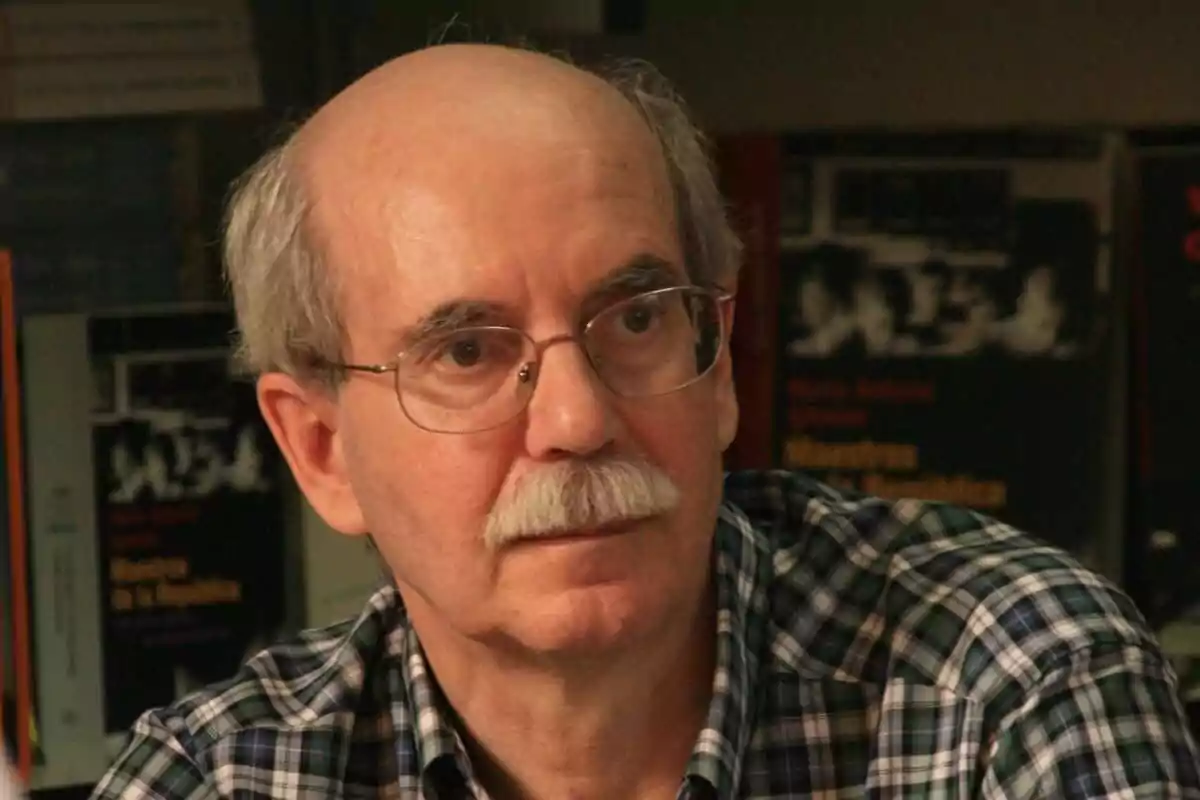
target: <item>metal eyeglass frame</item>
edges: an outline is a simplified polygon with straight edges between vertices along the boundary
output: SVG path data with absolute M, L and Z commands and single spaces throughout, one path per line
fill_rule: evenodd
M 622 299 L 595 313 L 575 334 L 560 334 L 536 341 L 520 328 L 501 325 L 485 325 L 471 326 L 448 333 L 446 338 L 472 331 L 503 331 L 517 334 L 529 344 L 534 357 L 519 364 L 517 378 L 520 384 L 531 384 L 524 401 L 514 412 L 498 422 L 475 428 L 448 430 L 430 427 L 416 420 L 405 406 L 401 388 L 400 367 L 411 350 L 402 350 L 392 361 L 376 364 L 330 362 L 329 366 L 340 370 L 379 375 L 394 373 L 393 390 L 402 412 L 417 427 L 430 432 L 449 435 L 463 435 L 493 430 L 506 424 L 524 412 L 533 395 L 545 351 L 555 344 L 573 342 L 577 344 L 602 384 L 616 395 L 629 399 L 662 396 L 680 391 L 703 379 L 715 366 L 726 347 L 730 327 L 728 317 L 734 298 L 733 294 L 721 288 L 701 285 L 676 285 L 645 291 Z M 586 335 L 596 320 L 622 307 L 641 300 L 672 292 L 687 292 L 708 297 L 715 303 L 717 314 L 717 346 L 710 364 L 684 383 L 667 390 L 637 394 L 631 394 L 619 391 L 608 383 L 594 361 L 585 342 Z

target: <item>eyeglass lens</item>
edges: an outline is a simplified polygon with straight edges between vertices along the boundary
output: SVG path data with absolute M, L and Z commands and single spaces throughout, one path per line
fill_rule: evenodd
M 405 353 L 396 372 L 397 392 L 402 408 L 414 423 L 435 432 L 470 432 L 498 426 L 522 411 L 537 384 L 538 347 L 524 332 L 504 327 L 473 327 L 436 338 Z M 616 394 L 627 397 L 645 397 L 675 392 L 700 378 L 714 365 L 722 337 L 722 321 L 719 300 L 710 293 L 692 286 L 647 292 L 614 304 L 592 318 L 578 339 L 601 381 Z

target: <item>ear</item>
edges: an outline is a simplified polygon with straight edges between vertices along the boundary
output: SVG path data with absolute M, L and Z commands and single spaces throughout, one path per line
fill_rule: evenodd
M 270 373 L 260 377 L 257 383 L 257 398 L 261 412 L 302 491 L 313 508 L 331 528 L 347 535 L 362 535 L 368 532 L 346 470 L 338 427 L 337 403 L 334 394 L 321 388 L 302 385 L 291 377 L 280 373 Z
M 714 366 L 718 445 L 722 453 L 726 451 L 735 437 L 739 422 L 739 408 L 733 376 L 732 358 L 730 350 L 730 343 L 734 320 L 735 301 L 731 298 L 723 304 L 724 339 L 717 362 Z

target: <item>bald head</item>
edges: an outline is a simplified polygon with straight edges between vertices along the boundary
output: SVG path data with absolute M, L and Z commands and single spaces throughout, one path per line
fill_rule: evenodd
M 548 194 L 557 179 L 612 181 L 621 176 L 655 194 L 674 219 L 686 268 L 698 282 L 730 282 L 737 268 L 738 242 L 729 227 L 701 137 L 666 81 L 646 65 L 627 64 L 603 73 L 590 72 L 545 54 L 492 45 L 454 44 L 428 48 L 401 56 L 366 74 L 323 106 L 288 142 L 262 160 L 243 181 L 231 202 L 226 239 L 226 265 L 243 335 L 242 360 L 253 371 L 312 372 L 304 366 L 336 360 L 345 341 L 345 328 L 336 285 L 347 268 L 397 258 L 396 247 L 423 236 L 433 247 L 449 222 L 463 227 L 483 208 L 502 210 L 512 186 L 546 185 Z M 426 264 L 435 261 L 436 252 L 421 253 Z M 512 219 L 514 227 L 529 223 L 527 217 Z
M 470 133 L 525 124 L 553 122 L 555 115 L 575 116 L 579 125 L 608 117 L 632 122 L 637 116 L 633 108 L 611 84 L 591 73 L 544 54 L 493 45 L 457 44 L 431 47 L 398 57 L 365 75 L 326 104 L 303 128 L 300 139 L 316 147 L 331 140 L 369 143 L 376 137 L 429 135 L 434 141 L 449 139 L 446 124 L 461 125 L 455 132 Z
M 311 220 L 329 249 L 343 249 L 337 232 L 358 226 L 352 245 L 371 245 L 364 237 L 419 235 L 420 218 L 451 201 L 505 203 L 505 189 L 516 183 L 550 180 L 589 155 L 621 164 L 633 179 L 653 181 L 664 202 L 670 204 L 670 183 L 660 145 L 638 110 L 611 85 L 595 75 L 545 55 L 497 46 L 456 44 L 433 47 L 402 56 L 374 70 L 333 99 L 314 116 L 297 136 L 297 162 L 316 202 Z M 334 263 L 362 262 L 369 254 L 359 252 L 331 254 Z

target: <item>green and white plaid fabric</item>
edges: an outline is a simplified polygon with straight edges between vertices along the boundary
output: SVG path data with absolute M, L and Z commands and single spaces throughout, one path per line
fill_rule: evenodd
M 955 798 L 1200 798 L 1200 755 L 1187 727 L 1173 671 L 1138 612 L 1123 594 L 1064 554 L 992 519 L 955 506 L 852 496 L 788 471 L 730 473 L 715 539 L 714 562 L 718 595 L 718 663 L 709 715 L 680 783 L 679 798 L 926 797 Z M 484 798 L 395 589 L 383 587 L 356 620 L 306 634 L 256 655 L 232 680 L 140 717 L 124 750 L 93 793 L 95 798 L 333 797 L 352 798 Z

